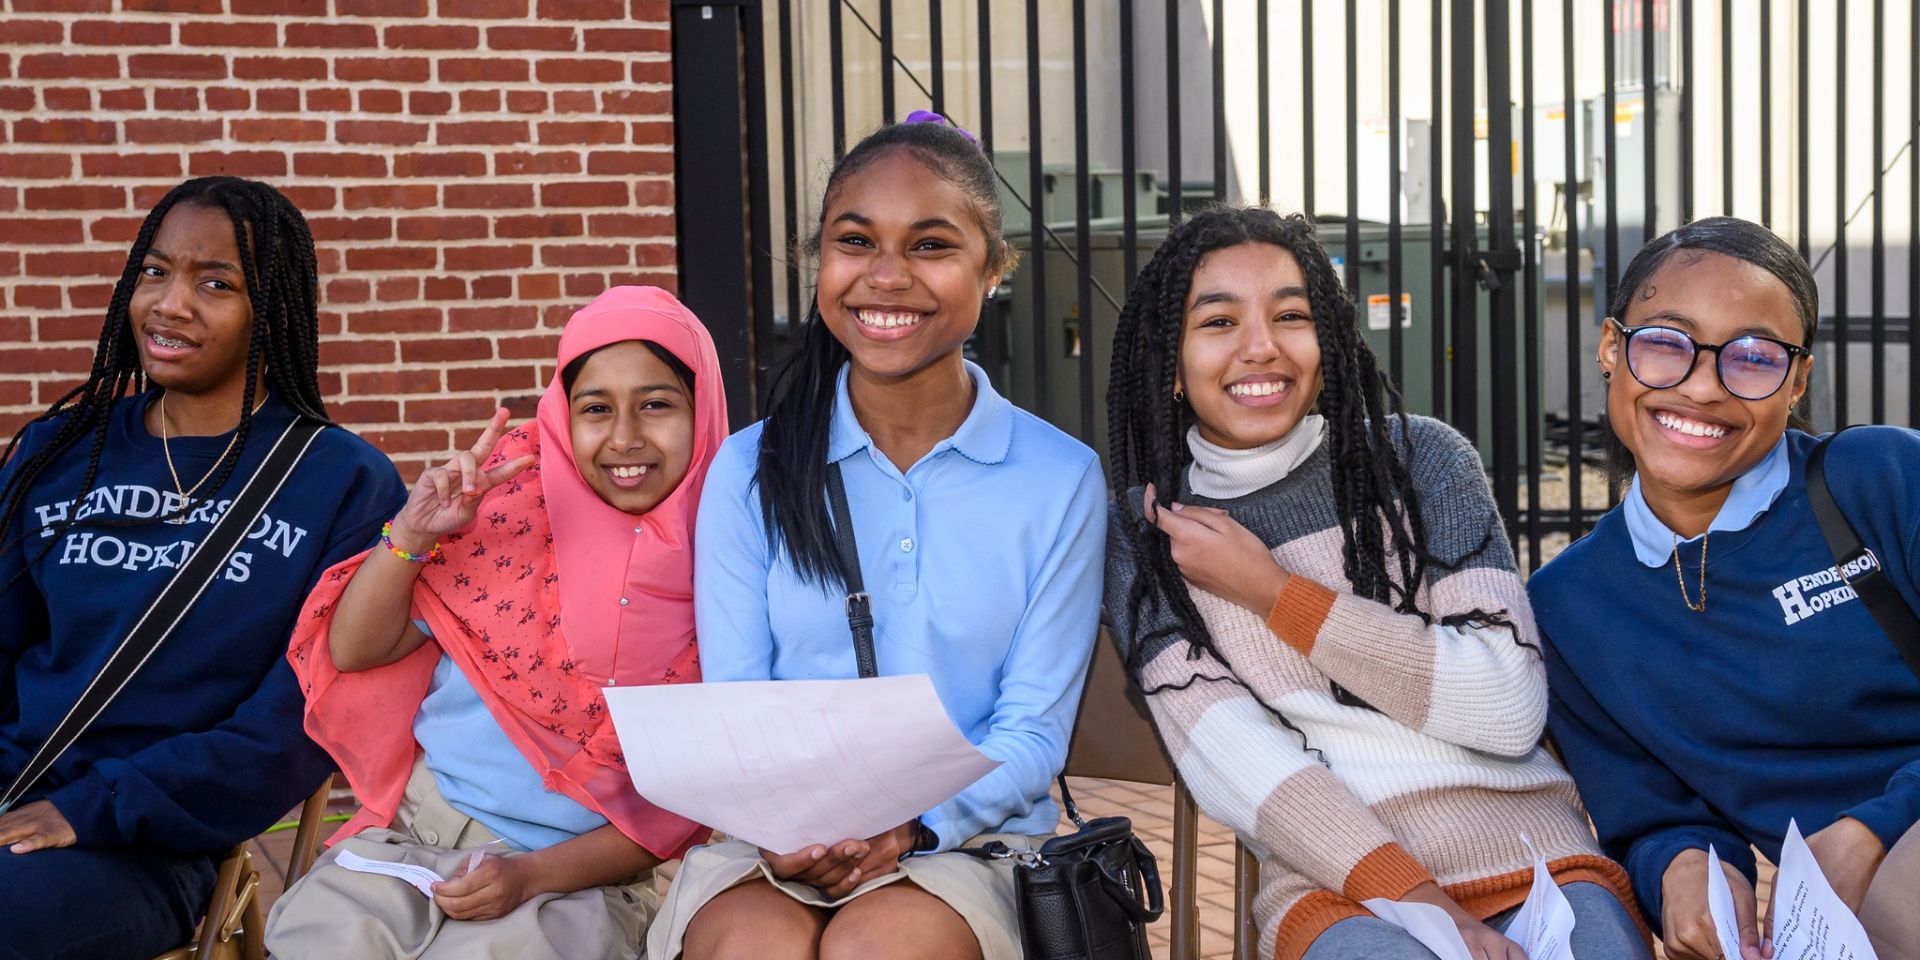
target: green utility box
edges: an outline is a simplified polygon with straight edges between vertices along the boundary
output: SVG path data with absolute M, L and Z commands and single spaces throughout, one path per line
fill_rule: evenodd
M 1000 330 L 983 332 L 982 342 L 994 342 L 995 349 L 980 353 L 1013 400 L 1106 454 L 1108 386 L 1112 333 L 1131 278 L 1125 275 L 1121 224 L 1108 220 L 1094 223 L 1090 267 L 1096 283 L 1091 305 L 1078 304 L 1078 271 L 1070 254 L 1075 235 L 1072 222 L 1053 224 L 1053 231 L 1069 250 L 1050 243 L 1045 253 L 1046 313 L 1036 319 L 1031 285 L 1035 254 L 1029 237 L 1009 234 L 1020 251 L 1022 268 L 1002 286 L 995 309 L 983 314 L 983 323 L 999 323 Z M 1403 297 L 1409 308 L 1403 318 L 1402 349 L 1403 393 L 1409 413 L 1433 414 L 1431 231 L 1423 225 L 1403 228 Z M 1389 369 L 1388 230 L 1385 224 L 1363 223 L 1360 232 L 1357 306 L 1363 333 L 1384 371 Z M 1478 434 L 1483 458 L 1491 458 L 1492 376 L 1487 292 L 1478 294 Z M 1166 235 L 1165 218 L 1141 218 L 1136 237 L 1136 263 L 1144 267 Z M 1345 225 L 1330 222 L 1320 226 L 1320 238 L 1339 270 L 1345 259 Z M 1090 421 L 1082 404 L 1083 353 L 1091 351 L 1093 405 Z M 1514 349 L 1516 394 L 1523 361 L 1518 342 Z M 1102 287 L 1114 298 L 1111 304 L 1101 293 Z

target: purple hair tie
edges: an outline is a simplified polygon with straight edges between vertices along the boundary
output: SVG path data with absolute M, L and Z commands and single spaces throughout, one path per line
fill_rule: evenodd
M 901 122 L 906 123 L 938 123 L 949 127 L 956 131 L 970 143 L 978 149 L 983 149 L 977 138 L 969 131 L 940 114 L 927 110 L 914 110 Z

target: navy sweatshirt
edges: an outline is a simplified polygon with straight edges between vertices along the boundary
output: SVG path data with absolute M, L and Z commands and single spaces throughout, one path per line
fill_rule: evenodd
M 406 493 L 389 459 L 345 429 L 329 428 L 321 434 L 224 569 L 162 646 L 99 718 L 26 796 L 51 801 L 73 826 L 80 846 L 150 845 L 177 851 L 215 851 L 257 834 L 319 785 L 332 761 L 302 733 L 303 700 L 285 655 L 292 625 L 312 584 L 327 567 L 368 547 Z M 115 527 L 80 524 L 56 538 L 50 529 L 69 516 L 101 520 L 152 517 L 180 503 L 158 439 L 147 432 L 141 417 L 156 392 L 119 400 L 111 413 L 98 476 L 78 500 L 92 437 L 82 438 L 34 480 L 21 514 L 0 535 L 0 584 L 30 566 L 0 597 L 0 779 L 10 784 L 162 588 L 173 569 L 208 532 L 294 414 L 271 395 L 256 416 L 235 470 L 204 507 L 177 521 Z M 182 482 L 190 486 L 215 464 L 231 435 L 171 439 L 172 459 Z M 54 425 L 29 425 L 6 473 L 45 445 Z
M 1684 605 L 1672 564 L 1649 568 L 1637 559 L 1619 508 L 1532 577 L 1528 588 L 1546 648 L 1551 694 L 1550 728 L 1587 803 L 1605 850 L 1627 867 L 1640 902 L 1657 926 L 1663 873 L 1677 853 L 1713 844 L 1721 858 L 1753 878 L 1752 844 L 1775 862 L 1790 818 L 1808 836 L 1846 815 L 1867 825 L 1890 848 L 1920 817 L 1920 683 L 1839 574 L 1808 502 L 1804 466 L 1815 437 L 1790 430 L 1787 442 L 1791 478 L 1772 506 L 1745 529 L 1708 535 L 1708 610 L 1695 614 Z M 1920 610 L 1920 431 L 1866 426 L 1843 433 L 1829 450 L 1826 474 L 1836 502 L 1909 604 Z M 1680 546 L 1687 583 L 1697 599 L 1700 543 Z

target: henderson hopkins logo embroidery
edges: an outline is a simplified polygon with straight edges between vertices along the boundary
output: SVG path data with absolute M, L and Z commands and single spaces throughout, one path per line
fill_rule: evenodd
M 1772 592 L 1781 606 L 1786 624 L 1791 625 L 1809 618 L 1822 611 L 1857 598 L 1857 594 L 1847 581 L 1879 568 L 1877 558 L 1869 551 L 1848 564 L 1843 571 L 1837 564 L 1821 571 L 1792 579 L 1774 588 Z

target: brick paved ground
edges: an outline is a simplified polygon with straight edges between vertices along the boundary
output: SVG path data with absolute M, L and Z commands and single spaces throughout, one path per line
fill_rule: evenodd
M 1169 875 L 1172 856 L 1172 787 L 1076 778 L 1069 782 L 1083 817 L 1119 815 L 1131 818 L 1135 829 L 1160 861 L 1163 876 Z M 1201 957 L 1210 960 L 1232 957 L 1234 837 L 1230 831 L 1203 816 L 1200 820 L 1200 842 L 1196 889 L 1200 901 Z M 262 875 L 260 892 L 268 909 L 282 891 L 284 874 L 295 832 L 287 829 L 257 838 L 251 846 Z M 1155 960 L 1167 960 L 1169 923 L 1164 919 L 1150 930 Z M 1768 896 L 1773 869 L 1762 859 L 1759 895 Z M 1167 889 L 1169 903 L 1176 891 Z

